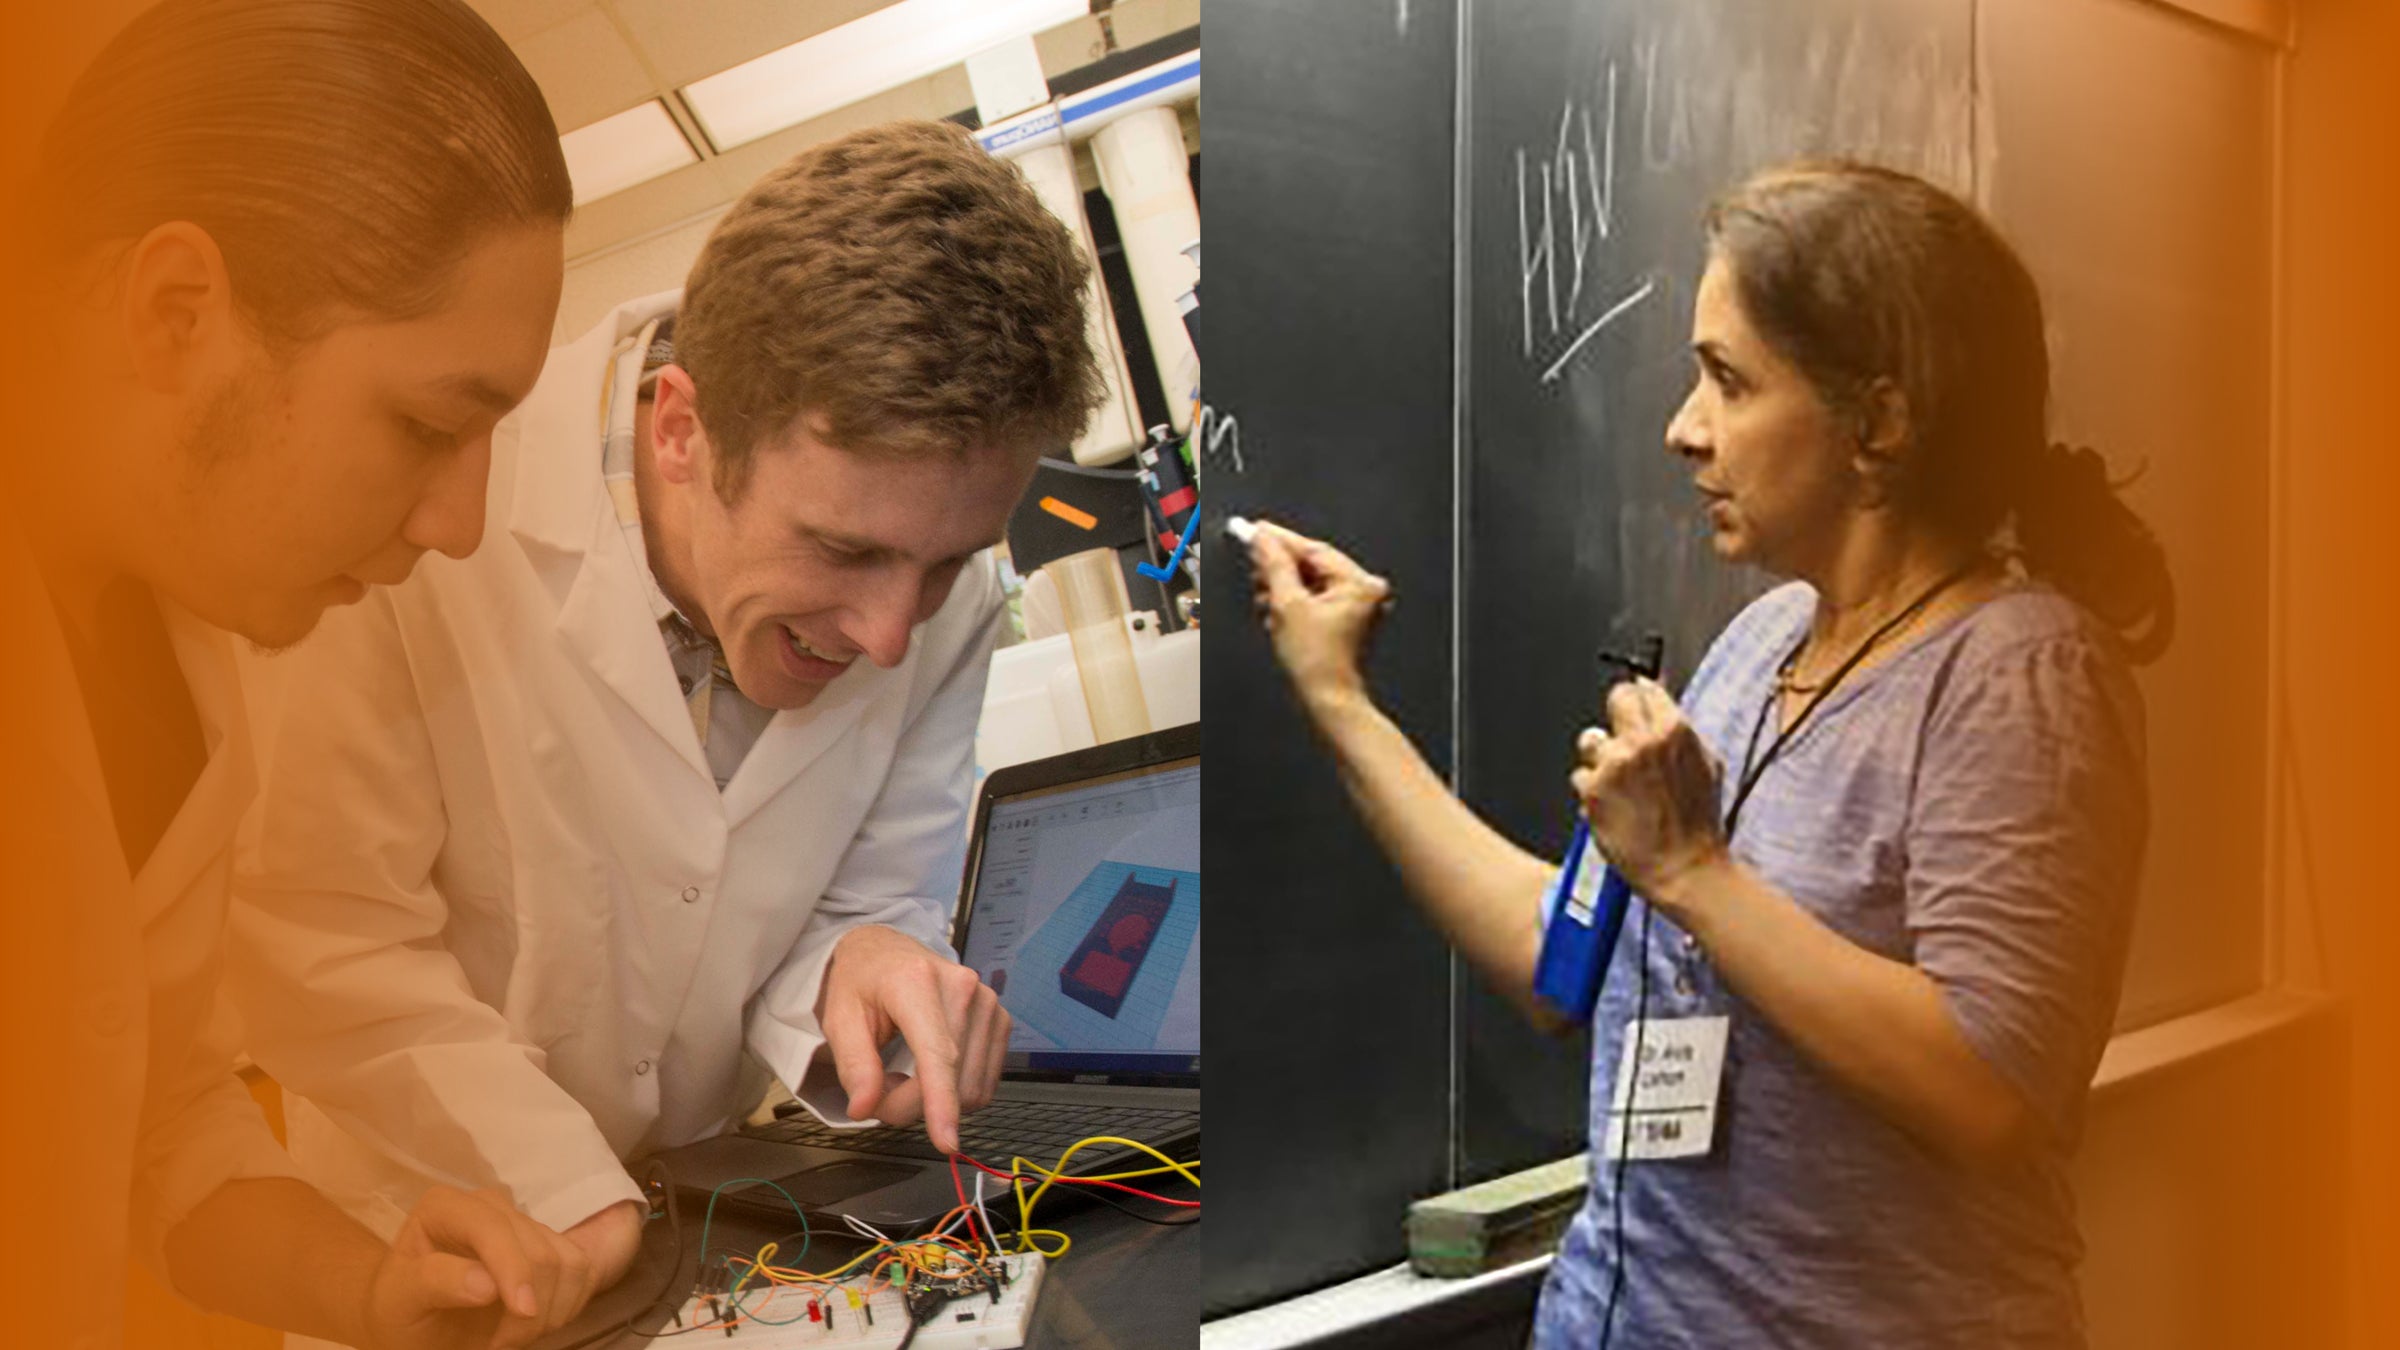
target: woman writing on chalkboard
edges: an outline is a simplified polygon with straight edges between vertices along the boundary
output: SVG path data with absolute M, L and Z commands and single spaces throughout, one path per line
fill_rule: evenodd
M 2097 456 L 2047 443 L 2044 327 L 2034 282 L 2002 239 L 1965 204 L 1907 175 L 1849 164 L 1806 164 L 1763 174 L 1712 207 L 1691 333 L 1698 378 L 1665 438 L 1689 465 L 1717 554 L 1791 579 L 1733 620 L 1677 699 L 1645 679 L 1609 691 L 1608 726 L 1576 744 L 1571 782 L 1600 849 L 1638 893 L 1594 1018 L 1591 1190 L 1551 1269 L 1536 1323 L 1541 1346 L 2080 1347 L 2079 1240 L 2065 1171 L 2089 1081 L 2112 1026 L 2146 820 L 2141 713 L 2127 663 L 2154 655 L 2171 630 L 2172 592 L 2155 540 L 2113 494 Z M 1262 526 L 1251 550 L 1276 651 L 1367 821 L 1430 916 L 1489 979 L 1528 1007 L 1554 864 L 1517 848 L 1460 804 L 1367 695 L 1360 660 L 1388 586 L 1325 543 Z M 1664 1066 L 1679 1125 L 1640 1136 L 1609 1106 L 1624 1051 L 1638 1042 L 1644 1063 Z

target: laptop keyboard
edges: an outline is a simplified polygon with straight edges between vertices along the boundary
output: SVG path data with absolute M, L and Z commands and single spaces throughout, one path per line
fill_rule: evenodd
M 1198 1134 L 1200 1114 L 1195 1110 L 1000 1100 L 965 1118 L 961 1131 L 961 1151 L 991 1165 L 1004 1165 L 1013 1154 L 1050 1167 L 1070 1145 L 1092 1136 L 1113 1135 L 1159 1146 Z M 945 1158 L 921 1127 L 834 1130 L 804 1111 L 742 1132 L 752 1137 L 828 1149 L 930 1159 Z M 1069 1160 L 1071 1170 L 1125 1149 L 1094 1145 Z

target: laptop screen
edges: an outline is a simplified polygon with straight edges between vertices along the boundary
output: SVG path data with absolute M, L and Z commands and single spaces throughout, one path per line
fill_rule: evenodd
M 1067 1073 L 1197 1075 L 1200 1049 L 1200 763 L 1194 757 L 991 799 L 962 956 L 998 994 L 1015 1020 L 1007 1060 L 1010 1068 Z

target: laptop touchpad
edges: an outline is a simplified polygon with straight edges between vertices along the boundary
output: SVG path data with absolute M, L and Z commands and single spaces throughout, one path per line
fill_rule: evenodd
M 833 1162 L 778 1178 L 777 1182 L 804 1207 L 828 1206 L 918 1175 L 921 1168 L 869 1159 L 852 1159 Z M 741 1187 L 746 1199 L 757 1201 L 777 1198 L 764 1186 Z

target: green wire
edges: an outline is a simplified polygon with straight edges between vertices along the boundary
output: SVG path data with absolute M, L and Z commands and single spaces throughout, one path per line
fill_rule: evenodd
M 709 1249 L 708 1239 L 713 1219 L 713 1214 L 719 1195 L 729 1187 L 754 1184 L 767 1186 L 783 1197 L 793 1208 L 801 1223 L 802 1247 L 794 1262 L 805 1260 L 812 1240 L 809 1223 L 804 1210 L 786 1190 L 772 1180 L 754 1177 L 731 1179 L 721 1184 L 712 1191 L 704 1216 L 703 1227 L 699 1243 L 701 1270 L 705 1271 Z M 741 1312 L 740 1294 L 741 1284 L 748 1282 L 751 1274 L 747 1273 L 726 1295 L 736 1312 Z M 757 1317 L 752 1313 L 753 1319 L 768 1325 L 783 1325 L 789 1322 Z

